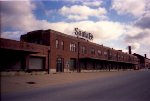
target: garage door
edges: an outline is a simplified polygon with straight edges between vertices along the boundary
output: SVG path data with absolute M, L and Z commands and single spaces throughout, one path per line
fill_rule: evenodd
M 30 57 L 29 62 L 29 69 L 43 69 L 44 67 L 44 58 L 42 57 Z

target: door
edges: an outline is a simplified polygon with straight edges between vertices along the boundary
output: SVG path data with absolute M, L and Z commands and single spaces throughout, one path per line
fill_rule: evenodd
M 56 71 L 59 72 L 63 72 L 64 70 L 64 59 L 60 57 L 58 58 L 57 58 L 56 62 L 57 66 Z
M 76 59 L 75 58 L 71 58 L 70 61 L 70 70 L 76 70 Z
M 29 62 L 29 69 L 39 70 L 44 68 L 44 58 L 42 57 L 30 57 Z

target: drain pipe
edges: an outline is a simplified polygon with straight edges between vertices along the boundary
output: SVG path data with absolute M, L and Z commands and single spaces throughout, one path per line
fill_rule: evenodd
M 50 49 L 48 49 L 48 75 L 50 72 Z

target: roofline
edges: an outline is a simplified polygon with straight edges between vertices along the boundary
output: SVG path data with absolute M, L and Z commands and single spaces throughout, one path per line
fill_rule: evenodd
M 52 31 L 57 33 L 54 33 L 60 35 L 74 39 L 78 41 L 78 39 L 83 42 L 90 42 L 88 43 L 92 44 L 103 47 L 109 49 L 122 53 L 129 54 L 127 55 L 131 55 L 134 56 L 131 54 L 126 53 L 128 52 L 121 52 L 123 51 L 120 52 L 119 50 L 105 46 L 102 44 L 100 46 L 100 44 L 89 41 L 79 38 L 75 37 L 71 35 L 66 34 L 61 32 L 50 29 L 46 30 L 43 31 Z

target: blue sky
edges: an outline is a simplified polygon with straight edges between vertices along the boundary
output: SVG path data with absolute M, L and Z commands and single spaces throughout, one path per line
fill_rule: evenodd
M 77 27 L 88 32 L 91 32 L 94 36 L 93 42 L 106 45 L 104 46 L 112 47 L 116 49 L 120 49 L 127 52 L 127 45 L 131 45 L 134 52 L 144 55 L 146 53 L 150 58 L 150 52 L 149 54 L 150 46 L 150 0 L 81 0 L 71 0 L 73 1 L 65 0 L 42 0 L 44 1 L 36 0 L 23 0 L 17 1 L 11 0 L 1 1 L 1 37 L 10 39 L 19 40 L 20 35 L 24 34 L 30 31 L 42 29 L 51 29 L 62 32 L 66 34 L 73 35 L 74 28 Z
M 42 19 L 46 19 L 51 22 L 53 22 L 64 21 L 64 17 L 59 14 L 58 11 L 60 9 L 64 6 L 70 7 L 74 5 L 81 5 L 82 2 L 80 1 L 71 2 L 67 1 L 57 0 L 59 1 L 52 0 L 54 1 L 44 1 L 36 2 L 38 1 L 33 1 L 37 7 L 38 8 L 34 10 L 34 12 L 37 18 L 41 20 Z M 111 21 L 118 21 L 124 23 L 130 22 L 130 21 L 134 20 L 134 17 L 133 17 L 129 15 L 125 15 L 127 16 L 117 14 L 117 12 L 115 10 L 111 9 L 111 0 L 104 0 L 106 1 L 102 3 L 101 6 L 102 7 L 103 7 L 107 10 L 107 14 L 106 14 Z M 100 19 L 94 18 L 90 18 L 90 20 L 94 21 L 98 21 Z M 50 13 L 54 15 L 48 16 L 46 13 L 46 11 L 52 11 L 48 13 L 50 14 Z M 90 8 L 96 8 L 94 9 L 98 8 L 94 6 Z M 73 21 L 71 20 L 66 20 L 69 21 Z M 84 0 L 87 1 L 89 0 Z M 53 11 L 50 10 L 55 10 Z

